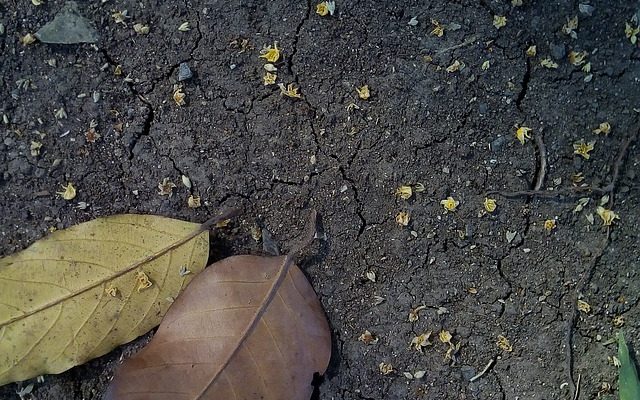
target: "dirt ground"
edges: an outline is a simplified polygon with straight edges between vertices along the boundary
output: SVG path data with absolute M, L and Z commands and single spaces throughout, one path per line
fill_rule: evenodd
M 5 0 L 0 3 L 1 88 L 0 114 L 6 117 L 0 131 L 0 255 L 21 250 L 49 232 L 101 216 L 123 213 L 149 213 L 202 222 L 224 207 L 241 206 L 244 214 L 212 241 L 212 261 L 231 254 L 262 254 L 262 245 L 250 237 L 255 223 L 269 230 L 285 252 L 302 231 L 309 209 L 318 209 L 326 237 L 301 259 L 301 265 L 320 297 L 333 330 L 335 348 L 331 364 L 314 397 L 326 399 L 570 399 L 579 381 L 579 399 L 617 399 L 614 333 L 623 328 L 628 341 L 640 348 L 640 249 L 640 197 L 638 140 L 629 142 L 639 130 L 640 48 L 625 37 L 625 24 L 640 12 L 638 1 L 588 0 L 594 8 L 591 16 L 580 12 L 578 1 L 529 1 L 518 7 L 505 0 L 337 1 L 335 16 L 318 16 L 315 3 L 299 1 L 160 1 L 156 0 L 80 2 L 80 12 L 94 23 L 101 37 L 96 45 L 21 45 L 20 38 L 51 20 L 64 2 L 49 0 L 37 7 L 27 1 Z M 45 376 L 25 399 L 99 399 L 121 357 L 127 357 L 148 340 L 150 335 L 58 376 Z M 263 86 L 264 63 L 259 49 L 276 41 L 283 57 L 276 63 L 278 82 L 299 86 L 302 99 L 284 98 L 276 85 Z M 616 176 L 612 194 L 605 205 L 621 217 L 608 229 L 596 213 L 603 191 L 580 191 L 576 185 L 605 188 Z M 195 76 L 182 83 L 186 104 L 179 107 L 172 98 L 180 62 L 187 62 Z M 419 352 L 408 346 L 413 337 L 431 331 L 433 345 Z M 543 194 L 506 197 L 505 192 L 532 190 L 544 170 Z M 16 392 L 30 381 L 0 387 L 1 399 L 20 399 Z M 596 141 L 588 160 L 574 153 L 573 143 Z M 157 186 L 166 177 L 177 184 L 173 197 L 159 196 Z M 394 195 L 401 184 L 423 189 L 406 201 Z M 450 332 L 457 349 L 446 358 L 448 346 L 437 338 L 442 329 Z M 69 181 L 79 190 L 72 202 L 56 194 Z M 533 138 L 522 145 L 515 137 L 516 126 L 530 127 Z M 484 211 L 483 202 L 489 190 L 498 204 L 493 214 Z M 455 212 L 446 213 L 440 201 L 450 196 L 460 202 Z M 580 21 L 573 38 L 561 28 L 575 15 Z M 571 52 L 587 51 L 585 63 L 573 66 L 568 60 Z M 201 196 L 203 206 L 194 210 L 186 205 L 189 194 Z M 139 35 L 131 28 L 137 21 L 150 25 L 149 35 Z M 379 340 L 368 345 L 357 339 L 367 329 Z M 409 226 L 399 226 L 395 216 L 404 210 L 410 214 Z M 432 18 L 445 26 L 443 37 L 432 34 Z M 606 120 L 612 127 L 608 135 L 591 132 Z M 99 138 L 91 142 L 85 134 L 94 120 Z M 117 24 L 111 14 L 125 9 L 130 18 Z M 362 101 L 355 89 L 367 84 L 371 97 Z M 579 197 L 592 199 L 581 211 L 574 212 Z M 425 305 L 414 322 L 408 320 L 410 310 Z M 494 26 L 494 16 L 507 16 L 505 27 Z M 38 155 L 31 155 L 31 141 L 43 143 Z M 379 364 L 392 364 L 393 372 L 381 375 Z M 191 190 L 180 183 L 182 174 L 191 178 Z M 577 310 L 578 299 L 590 305 L 588 312 Z M 552 69 L 540 64 L 547 58 L 559 65 Z M 63 107 L 68 118 L 57 119 L 54 113 Z M 550 218 L 557 222 L 550 232 L 543 225 Z M 407 377 L 417 371 L 426 371 L 420 380 Z M 531 45 L 537 45 L 535 57 L 525 54 Z M 190 22 L 190 31 L 177 30 L 183 22 Z M 510 343 L 497 346 L 500 334 Z M 470 383 L 488 365 L 484 374 Z

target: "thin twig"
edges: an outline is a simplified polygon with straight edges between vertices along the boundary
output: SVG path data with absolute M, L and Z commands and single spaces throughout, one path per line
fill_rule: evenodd
M 574 393 L 573 400 L 577 400 L 579 396 L 580 391 L 581 375 L 582 374 L 578 374 L 578 377 L 576 385 L 576 389 Z
M 476 375 L 471 378 L 470 378 L 469 382 L 473 382 L 478 379 L 482 377 L 494 364 L 495 362 L 495 358 L 492 358 L 486 365 L 483 370 Z
M 534 188 L 535 191 L 538 191 L 542 187 L 546 173 L 547 160 L 546 155 L 546 148 L 544 144 L 541 134 L 534 136 L 534 140 L 537 146 L 539 155 L 540 163 Z
M 440 54 L 466 46 L 472 43 L 476 40 L 476 36 L 473 36 L 461 43 L 456 45 L 441 49 L 435 53 Z

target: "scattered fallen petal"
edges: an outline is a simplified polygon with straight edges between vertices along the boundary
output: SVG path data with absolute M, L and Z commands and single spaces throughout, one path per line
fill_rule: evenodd
M 278 61 L 280 57 L 280 51 L 277 47 L 277 42 L 274 42 L 273 46 L 265 46 L 260 52 L 260 56 L 258 57 L 266 59 L 269 63 L 274 63 Z
M 587 143 L 582 139 L 580 141 L 573 144 L 574 152 L 574 154 L 580 155 L 581 156 L 585 159 L 590 159 L 590 156 L 589 152 L 590 152 L 594 149 L 595 141 L 591 141 Z
M 370 93 L 368 85 L 364 85 L 356 89 L 357 93 L 358 93 L 358 97 L 363 100 L 366 100 L 370 98 Z
M 590 313 L 592 308 L 591 307 L 587 302 L 582 300 L 578 300 L 577 303 L 578 310 L 586 314 Z
M 411 186 L 405 185 L 401 185 L 403 186 L 398 187 L 395 192 L 396 196 L 397 196 L 405 200 L 407 200 L 412 197 L 413 192 Z
M 494 199 L 489 198 L 485 198 L 483 203 L 484 207 L 487 212 L 491 213 L 495 211 L 497 207 L 496 200 Z
M 554 219 L 546 219 L 544 223 L 544 229 L 548 232 L 549 232 L 553 231 L 556 227 L 556 220 Z
M 619 215 L 612 210 L 606 209 L 602 206 L 598 206 L 596 210 L 597 214 L 599 215 L 603 222 L 603 226 L 611 226 L 616 219 L 620 219 Z
M 55 192 L 58 194 L 65 200 L 71 200 L 75 198 L 76 196 L 76 190 L 72 183 L 68 182 L 67 186 L 61 185 L 64 190 L 63 192 Z
M 162 182 L 158 184 L 158 194 L 162 196 L 166 196 L 171 197 L 173 193 L 173 189 L 177 187 L 174 183 L 169 180 L 169 178 L 165 177 L 162 181 Z
M 400 212 L 396 215 L 395 219 L 398 224 L 402 226 L 406 226 L 408 225 L 410 220 L 410 216 L 408 212 L 404 211 L 401 212 Z
M 191 30 L 190 24 L 187 20 L 187 22 L 183 22 L 178 28 L 178 30 L 182 32 L 186 32 Z
M 445 199 L 440 201 L 440 204 L 444 207 L 445 211 L 450 212 L 454 212 L 460 203 L 452 197 L 450 196 Z
M 365 345 L 374 344 L 378 342 L 378 337 L 370 332 L 369 330 L 365 330 L 359 337 L 358 340 L 364 343 Z
M 504 351 L 508 352 L 512 352 L 513 348 L 510 342 L 505 336 L 501 335 L 498 335 L 496 345 L 501 349 Z
M 609 122 L 603 122 L 599 124 L 599 127 L 593 130 L 593 133 L 598 134 L 602 134 L 607 135 L 609 134 L 611 130 L 611 126 Z
M 501 29 L 502 27 L 506 26 L 507 20 L 506 16 L 494 15 L 493 20 L 493 24 L 497 29 Z

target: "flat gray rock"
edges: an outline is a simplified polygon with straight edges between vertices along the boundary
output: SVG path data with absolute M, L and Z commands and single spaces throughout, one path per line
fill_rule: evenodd
M 38 40 L 44 43 L 65 44 L 88 43 L 94 43 L 98 41 L 98 33 L 91 25 L 90 21 L 79 14 L 76 1 L 68 1 L 52 21 L 46 24 L 35 33 Z

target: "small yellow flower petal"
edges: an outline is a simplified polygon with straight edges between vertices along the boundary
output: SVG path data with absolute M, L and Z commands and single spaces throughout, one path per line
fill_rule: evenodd
M 549 232 L 550 232 L 556 228 L 556 220 L 554 219 L 546 219 L 544 223 L 544 229 Z
M 276 83 L 277 75 L 267 71 L 263 78 L 263 83 L 265 86 L 268 85 L 272 85 Z
M 508 352 L 512 352 L 513 351 L 513 347 L 510 343 L 510 342 L 505 336 L 501 335 L 498 335 L 496 345 L 501 349 L 504 351 Z
M 494 28 L 495 26 L 498 30 L 499 29 L 503 27 L 506 26 L 507 20 L 508 19 L 504 16 L 494 15 L 493 22 Z
M 181 87 L 177 87 L 179 88 L 176 88 L 173 94 L 173 99 L 175 103 L 179 106 L 183 106 L 187 103 L 185 103 L 185 98 L 186 96 Z
M 410 216 L 408 212 L 404 211 L 401 212 L 400 212 L 396 215 L 395 219 L 398 224 L 402 226 L 406 226 L 408 225 L 410 220 Z
M 524 145 L 526 140 L 527 139 L 531 139 L 531 134 L 528 132 L 532 131 L 532 129 L 524 126 L 522 127 L 517 128 L 516 132 L 516 136 L 520 143 Z
M 360 99 L 365 100 L 369 99 L 370 97 L 370 93 L 368 85 L 363 85 L 362 87 L 356 88 L 356 90 Z
M 439 334 L 439 340 L 443 343 L 447 344 L 451 344 L 451 342 L 452 336 L 450 332 L 445 330 L 441 330 Z
M 434 28 L 430 33 L 438 37 L 442 37 L 444 34 L 444 26 L 439 23 L 440 22 L 432 18 L 431 23 L 433 26 L 434 24 Z
M 278 61 L 280 57 L 280 51 L 277 47 L 277 42 L 274 42 L 273 47 L 272 46 L 264 47 L 260 52 L 260 56 L 258 57 L 266 59 L 268 62 L 273 63 Z
M 603 222 L 603 226 L 611 226 L 615 219 L 620 219 L 618 214 L 611 210 L 606 209 L 602 206 L 598 206 L 596 211 L 597 213 L 601 218 Z
M 526 51 L 526 55 L 529 57 L 535 57 L 537 53 L 537 46 L 535 45 L 531 45 L 533 46 L 529 46 L 529 47 Z
M 545 58 L 540 61 L 540 63 L 543 67 L 551 69 L 555 69 L 558 68 L 558 64 L 553 61 L 549 58 Z
M 297 92 L 299 89 L 292 84 L 291 83 L 286 86 L 286 88 L 284 84 L 280 83 L 278 85 L 281 91 L 281 95 L 283 95 L 292 98 L 301 99 L 301 94 Z
M 604 123 L 600 123 L 598 128 L 593 130 L 593 133 L 597 134 L 601 134 L 607 135 L 609 134 L 611 130 L 611 126 L 609 122 L 602 122 Z
M 584 140 L 580 140 L 580 141 L 573 144 L 574 151 L 574 155 L 575 154 L 579 155 L 586 159 L 590 159 L 590 155 L 589 152 L 593 150 L 594 149 L 595 141 L 592 141 L 587 143 L 586 144 Z
M 495 211 L 497 207 L 496 200 L 494 199 L 489 198 L 485 198 L 483 203 L 484 207 L 487 212 L 491 213 Z
M 452 197 L 450 196 L 446 198 L 448 199 L 441 200 L 440 203 L 445 209 L 447 211 L 452 212 L 456 211 L 457 206 L 459 205 L 459 201 L 456 200 Z
M 56 192 L 65 200 L 71 200 L 75 198 L 76 196 L 76 190 L 72 183 L 70 181 L 67 185 L 68 186 L 61 185 L 64 190 L 63 192 Z
M 399 197 L 405 200 L 407 200 L 412 197 L 413 192 L 411 186 L 405 185 L 404 185 L 397 188 L 395 194 Z
M 325 16 L 329 14 L 329 9 L 328 11 L 327 3 L 323 1 L 323 2 L 320 3 L 316 5 L 316 13 L 320 15 L 321 16 Z
M 586 313 L 590 313 L 592 308 L 591 307 L 587 302 L 582 300 L 578 300 L 577 302 L 577 306 L 580 311 Z

